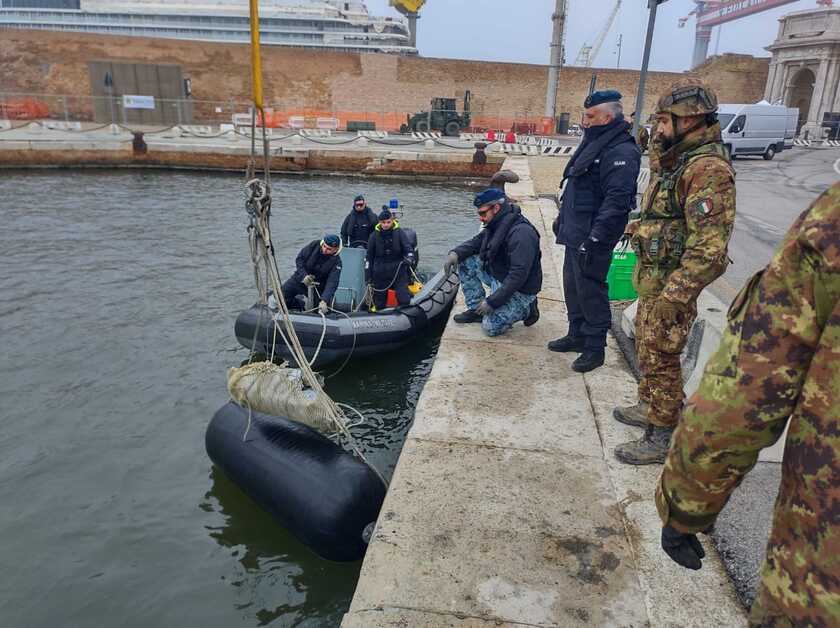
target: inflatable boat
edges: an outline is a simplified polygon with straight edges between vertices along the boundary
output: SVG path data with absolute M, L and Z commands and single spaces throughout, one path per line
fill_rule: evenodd
M 346 270 L 354 266 L 344 261 L 341 279 L 332 311 L 323 318 L 316 312 L 291 312 L 290 316 L 308 361 L 317 355 L 313 366 L 317 368 L 326 364 L 354 357 L 368 356 L 398 349 L 416 338 L 423 330 L 445 321 L 458 291 L 459 281 L 456 273 L 447 274 L 441 271 L 424 284 L 422 289 L 413 297 L 410 305 L 386 309 L 373 313 L 357 308 L 364 289 L 363 283 L 352 286 L 354 278 L 345 277 Z M 290 360 L 291 356 L 279 332 L 275 333 L 274 317 L 282 316 L 271 298 L 268 305 L 256 304 L 239 315 L 235 324 L 235 336 L 244 347 L 269 355 L 274 343 L 274 354 Z M 344 249 L 342 255 L 355 256 L 364 255 L 364 249 Z
M 213 463 L 245 493 L 302 542 L 323 558 L 335 561 L 355 561 L 364 557 L 369 537 L 387 492 L 384 484 L 368 466 L 314 429 L 293 420 L 252 412 L 248 429 L 249 411 L 230 401 L 216 412 L 207 429 L 205 439 L 206 450 Z

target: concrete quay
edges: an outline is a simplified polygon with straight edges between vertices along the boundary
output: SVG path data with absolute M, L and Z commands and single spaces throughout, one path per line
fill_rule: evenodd
M 135 130 L 144 133 L 145 151 L 137 151 L 132 148 L 133 134 L 128 128 L 117 125 L 92 126 L 52 122 L 0 126 L 0 167 L 154 167 L 241 171 L 247 166 L 251 148 L 250 134 L 238 130 L 196 125 L 178 126 L 166 129 L 140 128 Z M 314 132 L 273 129 L 269 141 L 272 171 L 283 173 L 338 173 L 371 176 L 416 176 L 437 178 L 486 179 L 498 170 L 505 157 L 505 147 L 497 142 L 486 147 L 486 164 L 473 164 L 474 141 L 466 139 L 401 136 L 367 136 L 354 133 L 340 133 L 322 136 Z M 255 145 L 259 158 L 262 154 L 261 139 Z M 537 146 L 531 146 L 532 151 L 542 150 Z
M 703 538 L 708 554 L 701 572 L 689 572 L 671 562 L 659 547 L 660 525 L 652 498 L 660 467 L 627 467 L 614 460 L 612 450 L 619 443 L 638 436 L 638 430 L 617 423 L 610 417 L 613 406 L 635 401 L 635 381 L 611 338 L 605 367 L 581 376 L 570 369 L 572 356 L 547 352 L 545 342 L 566 333 L 566 317 L 560 276 L 564 249 L 554 244 L 549 229 L 557 211 L 553 200 L 536 198 L 527 158 L 508 158 L 503 167 L 518 171 L 522 181 L 507 188 L 542 234 L 544 287 L 540 297 L 541 321 L 530 329 L 519 325 L 501 338 L 485 338 L 478 325 L 447 325 L 435 364 L 425 387 L 368 550 L 352 605 L 341 624 L 346 628 L 392 626 L 745 626 L 745 615 L 715 549 Z M 464 306 L 460 296 L 454 313 Z

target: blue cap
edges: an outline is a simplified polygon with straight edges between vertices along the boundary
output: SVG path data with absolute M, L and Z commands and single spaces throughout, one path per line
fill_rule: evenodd
M 393 214 L 392 213 L 387 206 L 383 206 L 382 210 L 381 211 L 378 216 L 379 220 L 384 220 L 393 218 Z
M 622 94 L 615 90 L 600 90 L 594 92 L 587 97 L 584 103 L 584 108 L 590 108 L 604 103 L 621 101 Z
M 332 248 L 339 247 L 341 242 L 339 236 L 334 234 L 327 234 L 323 239 L 324 244 Z
M 497 188 L 489 188 L 476 195 L 474 202 L 474 206 L 478 208 L 491 203 L 502 202 L 506 197 L 504 191 Z

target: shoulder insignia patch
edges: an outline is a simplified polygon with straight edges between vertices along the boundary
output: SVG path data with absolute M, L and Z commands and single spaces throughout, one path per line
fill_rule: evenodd
M 694 209 L 695 213 L 700 214 L 705 216 L 711 214 L 714 208 L 712 198 L 705 198 L 695 202 L 693 209 Z

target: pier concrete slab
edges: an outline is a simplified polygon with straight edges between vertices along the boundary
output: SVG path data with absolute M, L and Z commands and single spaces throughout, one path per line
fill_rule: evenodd
M 424 419 L 414 423 L 410 436 L 435 441 L 470 442 L 487 446 L 554 451 L 601 459 L 601 448 L 583 380 L 569 368 L 573 357 L 549 352 L 542 346 L 499 345 L 493 341 L 461 341 L 453 339 L 440 349 L 435 366 L 436 377 L 427 383 L 416 410 Z
M 605 473 L 594 473 L 591 462 L 579 456 L 430 442 L 411 437 L 404 448 L 407 464 L 400 463 L 374 534 L 377 551 L 367 556 L 350 614 L 381 608 L 427 609 L 467 617 L 537 626 L 578 625 L 644 626 L 647 616 L 619 512 L 613 507 L 612 489 Z
M 531 327 L 526 327 L 521 323 L 517 323 L 509 331 L 502 335 L 491 339 L 484 334 L 480 324 L 458 324 L 450 321 L 451 330 L 448 334 L 453 340 L 470 341 L 484 341 L 496 344 L 510 344 L 526 347 L 538 347 L 543 350 L 549 341 L 556 338 L 557 329 L 566 327 L 566 312 L 565 305 L 560 299 L 559 293 L 543 290 L 539 296 L 540 321 Z M 453 316 L 466 308 L 463 298 L 460 294 L 453 308 Z M 552 354 L 556 357 L 561 354 Z
M 515 623 L 498 620 L 487 620 L 459 615 L 432 611 L 428 612 L 414 609 L 401 609 L 389 607 L 360 611 L 351 615 L 346 616 L 342 624 L 343 628 L 384 628 L 388 627 L 401 628 L 511 628 L 534 625 L 520 622 Z
M 745 626 L 745 615 L 716 553 L 710 548 L 700 574 L 674 565 L 659 547 L 660 525 L 652 494 L 661 467 L 629 467 L 612 460 L 614 445 L 639 436 L 637 431 L 611 420 L 612 407 L 635 399 L 635 383 L 611 338 L 604 367 L 583 376 L 570 371 L 571 356 L 553 354 L 540 346 L 547 337 L 565 334 L 563 292 L 558 282 L 552 282 L 540 322 L 533 329 L 516 326 L 502 337 L 485 338 L 477 325 L 447 325 L 433 370 L 419 401 L 416 414 L 366 556 L 357 591 L 343 626 L 483 626 L 487 624 L 526 626 Z M 508 159 L 503 167 L 521 171 L 522 180 L 507 193 L 518 198 L 542 236 L 544 274 L 560 273 L 564 252 L 547 234 L 557 211 L 552 201 L 533 199 L 533 185 L 520 157 Z

